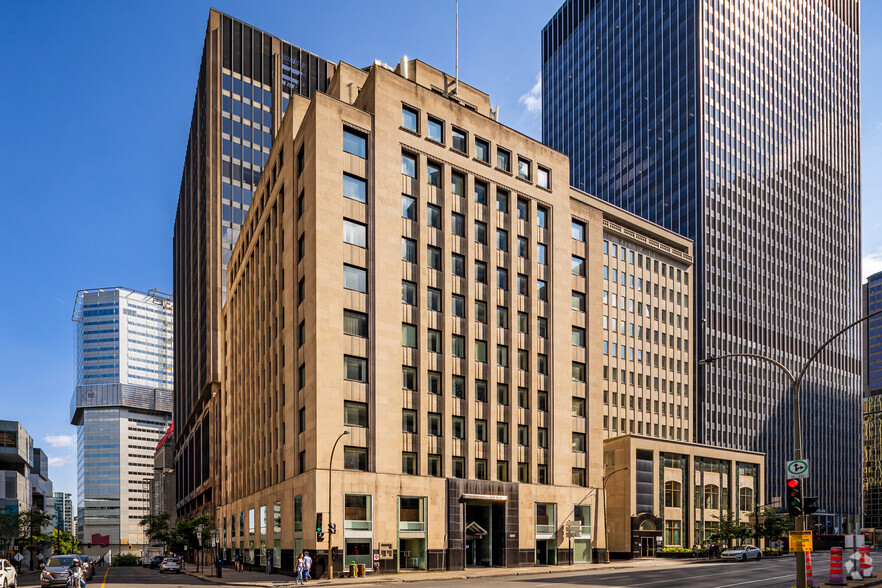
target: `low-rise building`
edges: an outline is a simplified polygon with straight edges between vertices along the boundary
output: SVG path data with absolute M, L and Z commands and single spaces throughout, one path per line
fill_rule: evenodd
M 765 459 L 763 454 L 717 448 L 691 443 L 657 439 L 631 434 L 608 439 L 604 443 L 603 482 L 599 490 L 608 497 L 607 513 L 609 530 L 610 558 L 652 557 L 662 547 L 688 548 L 705 543 L 720 527 L 721 518 L 732 516 L 736 522 L 748 523 L 759 507 L 765 505 L 764 485 Z

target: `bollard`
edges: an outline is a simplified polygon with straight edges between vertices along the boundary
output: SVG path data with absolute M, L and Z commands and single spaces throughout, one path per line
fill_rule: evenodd
M 830 570 L 829 585 L 842 586 L 847 584 L 843 582 L 842 559 L 842 547 L 831 547 L 830 566 Z
M 869 553 L 869 547 L 859 547 L 860 557 L 860 576 L 865 579 L 874 577 L 873 573 L 871 557 Z
M 812 569 L 811 552 L 805 552 L 805 567 L 806 585 L 809 587 L 814 587 Z

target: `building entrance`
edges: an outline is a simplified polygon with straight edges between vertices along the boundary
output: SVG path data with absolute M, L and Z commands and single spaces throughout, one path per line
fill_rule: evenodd
M 640 557 L 654 557 L 656 550 L 656 541 L 655 537 L 640 537 Z
M 500 535 L 496 530 L 502 531 L 501 517 L 504 505 L 495 503 L 479 501 L 467 501 L 465 508 L 465 543 L 466 547 L 465 564 L 469 567 L 484 567 L 504 565 L 503 559 L 504 549 L 494 549 L 494 535 Z M 501 535 L 498 539 L 502 541 Z

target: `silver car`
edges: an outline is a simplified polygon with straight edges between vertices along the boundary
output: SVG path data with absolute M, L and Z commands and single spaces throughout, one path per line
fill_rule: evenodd
M 18 584 L 17 573 L 12 563 L 5 559 L 0 559 L 0 588 L 17 588 Z
M 762 552 L 760 548 L 752 545 L 743 545 L 724 550 L 721 555 L 724 560 L 729 559 L 739 561 L 745 561 L 749 559 L 753 559 L 760 560 L 762 557 Z

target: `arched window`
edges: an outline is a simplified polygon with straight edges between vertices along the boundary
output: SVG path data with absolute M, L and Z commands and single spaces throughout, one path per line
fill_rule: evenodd
M 744 511 L 751 511 L 754 509 L 753 490 L 750 488 L 739 488 L 739 510 Z
M 681 506 L 681 483 L 674 481 L 669 481 L 665 483 L 665 507 L 680 508 Z
M 719 509 L 719 487 L 712 484 L 704 485 L 704 489 L 705 509 Z
M 655 531 L 656 529 L 654 524 L 649 520 L 646 520 L 640 524 L 640 531 Z

